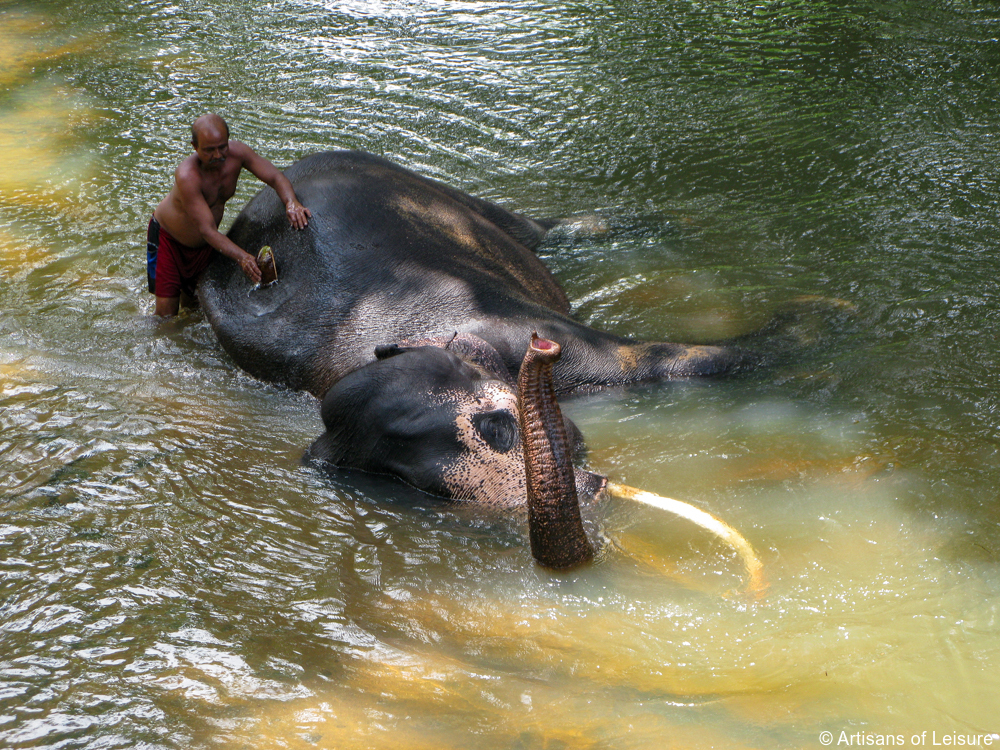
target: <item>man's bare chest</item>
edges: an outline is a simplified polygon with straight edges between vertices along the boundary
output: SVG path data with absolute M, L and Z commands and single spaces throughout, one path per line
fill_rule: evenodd
M 213 208 L 223 206 L 235 194 L 240 169 L 228 170 L 217 177 L 202 178 L 201 191 L 208 205 Z

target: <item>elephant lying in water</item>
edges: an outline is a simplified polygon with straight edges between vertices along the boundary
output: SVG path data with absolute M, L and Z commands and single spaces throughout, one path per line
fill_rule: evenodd
M 567 296 L 533 251 L 550 226 L 507 211 L 364 152 L 329 152 L 307 156 L 284 172 L 313 218 L 305 231 L 291 230 L 275 192 L 266 188 L 245 206 L 228 235 L 249 252 L 271 245 L 278 268 L 278 282 L 253 290 L 235 263 L 220 256 L 201 279 L 198 296 L 222 345 L 239 366 L 259 378 L 320 396 L 326 431 L 306 454 L 313 462 L 394 475 L 420 489 L 449 498 L 507 506 L 528 505 L 533 554 L 544 565 L 561 569 L 591 558 L 593 551 L 580 522 L 578 495 L 591 500 L 605 487 L 606 478 L 572 467 L 579 431 L 560 415 L 554 394 L 596 387 L 729 372 L 745 363 L 744 354 L 729 348 L 634 341 L 590 328 L 571 319 Z

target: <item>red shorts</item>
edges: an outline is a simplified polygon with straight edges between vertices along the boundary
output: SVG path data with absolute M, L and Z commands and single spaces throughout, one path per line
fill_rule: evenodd
M 158 297 L 179 297 L 182 291 L 193 298 L 198 278 L 212 259 L 213 248 L 208 245 L 198 248 L 191 248 L 176 241 L 159 223 L 154 217 L 150 221 L 147 232 L 147 267 L 148 289 Z

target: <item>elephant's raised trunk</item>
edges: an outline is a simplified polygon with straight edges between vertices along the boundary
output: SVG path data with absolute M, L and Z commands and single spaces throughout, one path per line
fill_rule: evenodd
M 595 551 L 586 535 L 581 518 L 572 463 L 572 456 L 563 418 L 556 400 L 551 375 L 551 365 L 559 359 L 561 351 L 559 343 L 533 336 L 521 367 L 518 382 L 519 415 L 525 461 L 530 540 L 533 556 L 543 566 L 558 569 L 566 569 L 591 560 Z

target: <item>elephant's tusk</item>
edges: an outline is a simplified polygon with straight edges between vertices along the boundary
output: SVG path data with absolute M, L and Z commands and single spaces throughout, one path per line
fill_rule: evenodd
M 685 502 L 661 496 L 632 487 L 608 481 L 606 490 L 614 496 L 639 502 L 661 509 L 686 519 L 710 532 L 721 539 L 734 549 L 741 559 L 747 573 L 747 592 L 758 598 L 768 586 L 764 575 L 763 566 L 749 542 L 736 530 L 716 517 Z

